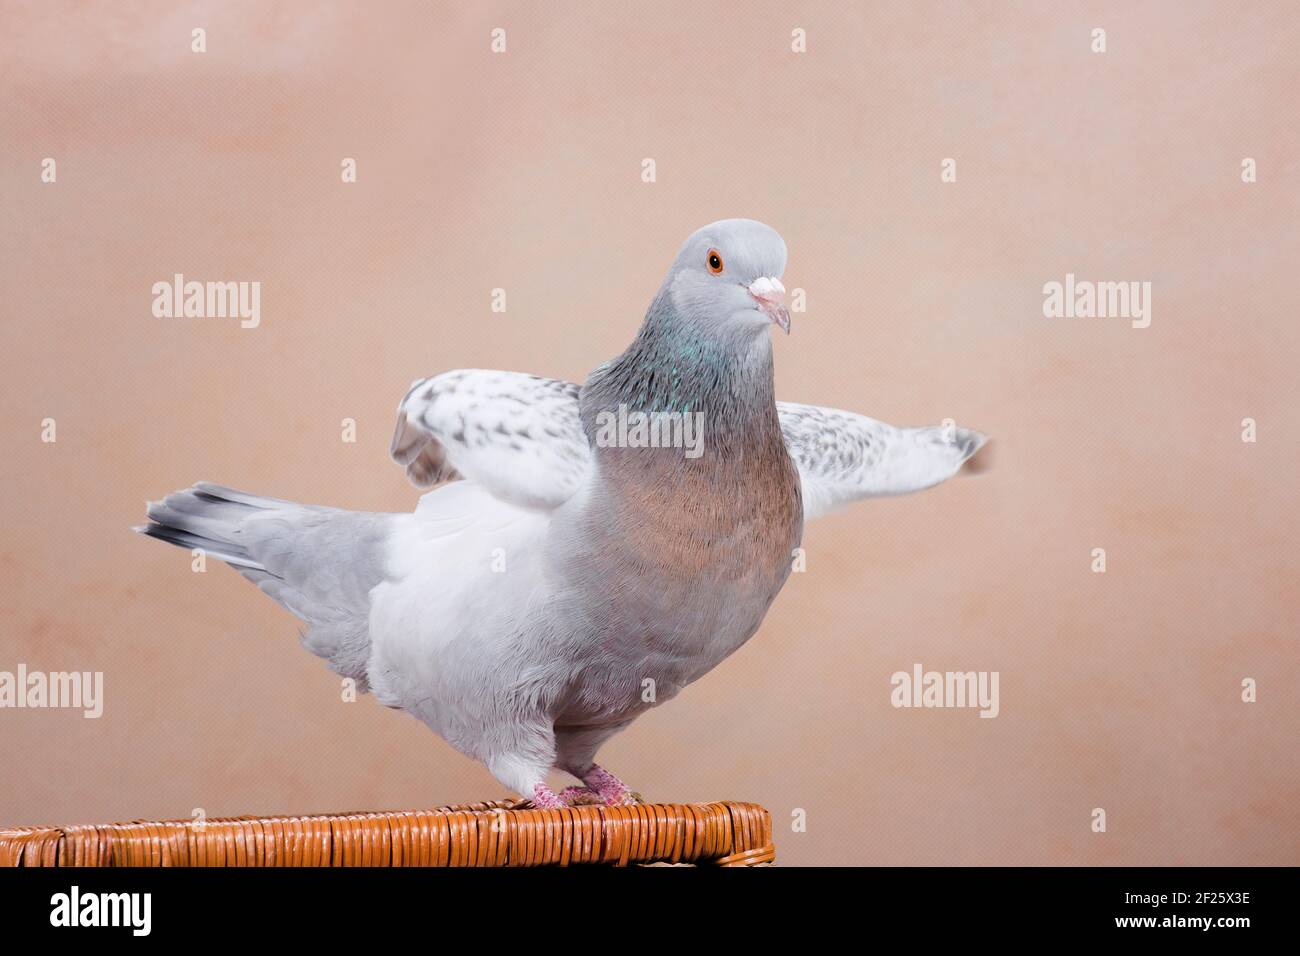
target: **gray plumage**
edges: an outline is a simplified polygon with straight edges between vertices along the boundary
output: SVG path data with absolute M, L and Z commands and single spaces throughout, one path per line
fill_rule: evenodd
M 627 799 L 627 788 L 593 762 L 602 741 L 712 668 L 752 636 L 787 577 L 805 520 L 857 498 L 919 490 L 952 476 L 985 442 L 977 431 L 938 427 L 902 429 L 847 412 L 774 402 L 770 324 L 789 329 L 789 316 L 779 298 L 786 247 L 774 230 L 749 220 L 728 220 L 699 229 L 682 247 L 629 350 L 594 371 L 584 386 L 509 372 L 459 370 L 413 383 L 400 405 L 391 453 L 419 487 L 441 482 L 411 514 L 366 514 L 276 500 L 203 483 L 151 505 L 145 534 L 225 560 L 308 625 L 304 645 L 390 706 L 406 710 L 540 806 L 558 806 L 573 795 L 552 793 L 542 778 L 553 767 L 571 772 L 606 803 Z M 676 448 L 604 440 L 611 415 L 697 416 L 703 428 L 698 456 Z
M 384 544 L 395 516 L 342 510 L 253 495 L 202 481 L 189 490 L 177 492 L 147 506 L 150 524 L 137 529 L 142 533 L 226 561 L 261 590 L 307 624 L 302 643 L 311 652 L 327 660 L 333 671 L 356 680 L 363 691 L 369 688 L 366 670 L 370 647 L 367 622 L 370 591 L 384 579 Z

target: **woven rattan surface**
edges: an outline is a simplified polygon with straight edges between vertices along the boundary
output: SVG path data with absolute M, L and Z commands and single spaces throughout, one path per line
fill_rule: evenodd
M 259 817 L 34 828 L 0 829 L 0 866 L 228 866 L 232 867 L 299 866 L 315 867 L 380 866 L 496 867 L 593 864 L 690 863 L 743 866 L 771 863 L 774 858 L 770 815 L 763 807 L 749 803 L 643 804 L 616 807 L 580 806 L 557 810 L 537 810 L 524 803 L 498 801 L 424 811 L 366 812 L 289 817 Z

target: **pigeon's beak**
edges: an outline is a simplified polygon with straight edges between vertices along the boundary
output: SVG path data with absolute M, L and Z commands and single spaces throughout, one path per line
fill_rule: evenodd
M 785 289 L 779 278 L 764 276 L 757 279 L 748 286 L 749 293 L 757 302 L 760 310 L 788 334 L 790 330 L 790 314 L 784 303 Z

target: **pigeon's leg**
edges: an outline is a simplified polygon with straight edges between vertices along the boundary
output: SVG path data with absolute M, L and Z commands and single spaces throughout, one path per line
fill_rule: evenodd
M 530 800 L 537 809 L 556 809 L 567 806 L 545 781 L 545 777 L 555 761 L 555 739 L 550 726 L 515 725 L 488 739 L 500 749 L 485 762 L 490 772 L 504 784 Z
M 624 805 L 638 802 L 630 789 L 612 774 L 594 762 L 594 755 L 603 741 L 625 727 L 630 720 L 616 725 L 591 728 L 556 728 L 555 733 L 557 752 L 556 766 L 582 780 L 586 786 L 582 788 L 570 787 L 561 793 L 571 800 L 581 799 L 589 793 L 606 805 Z

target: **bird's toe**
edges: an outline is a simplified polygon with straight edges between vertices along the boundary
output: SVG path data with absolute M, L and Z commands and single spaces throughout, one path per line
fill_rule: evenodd
M 568 806 L 599 805 L 603 802 L 599 794 L 585 786 L 571 786 L 563 789 L 558 795 L 559 799 Z

